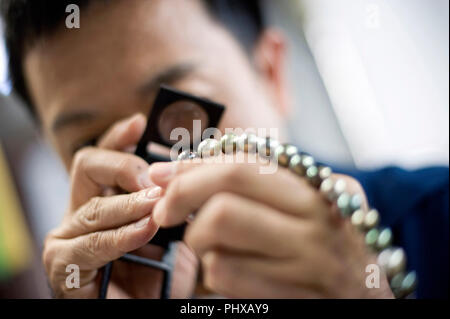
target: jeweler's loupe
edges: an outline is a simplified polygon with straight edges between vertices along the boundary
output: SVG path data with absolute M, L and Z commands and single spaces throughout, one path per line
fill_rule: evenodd
M 169 149 L 176 144 L 184 141 L 180 139 L 180 132 L 188 133 L 185 139 L 183 147 L 188 148 L 192 150 L 194 145 L 200 141 L 203 131 L 208 128 L 217 128 L 225 108 L 224 106 L 202 98 L 164 86 L 161 86 L 150 114 L 145 132 L 138 144 L 135 154 L 143 158 L 149 163 L 165 161 L 170 161 Z
M 189 137 L 184 146 L 192 150 L 201 137 L 204 130 L 208 128 L 217 128 L 221 118 L 225 110 L 224 106 L 202 98 L 165 86 L 161 86 L 148 119 L 147 127 L 143 135 L 136 148 L 135 154 L 145 160 L 150 164 L 157 162 L 166 162 L 170 161 L 170 148 L 179 142 L 177 128 L 185 132 L 189 132 Z M 170 242 L 182 240 L 186 225 L 182 225 L 174 228 L 164 229 L 160 229 L 150 243 L 167 248 Z M 163 152 L 164 148 L 168 152 Z

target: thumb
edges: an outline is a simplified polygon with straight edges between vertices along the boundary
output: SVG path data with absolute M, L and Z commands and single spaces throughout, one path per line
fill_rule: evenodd
M 144 115 L 139 113 L 120 121 L 113 125 L 103 136 L 98 143 L 98 147 L 106 149 L 114 150 L 119 151 L 124 151 L 131 146 L 136 145 L 144 132 L 146 125 L 146 119 Z

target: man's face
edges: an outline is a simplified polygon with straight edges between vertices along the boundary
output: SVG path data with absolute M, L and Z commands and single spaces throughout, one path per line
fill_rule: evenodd
M 277 102 L 265 78 L 251 63 L 243 50 L 232 36 L 209 16 L 199 1 L 172 0 L 117 0 L 111 3 L 98 2 L 81 12 L 81 29 L 62 29 L 43 39 L 29 51 L 25 58 L 25 75 L 31 95 L 41 120 L 45 132 L 59 153 L 68 169 L 77 149 L 88 142 L 101 136 L 114 122 L 138 112 L 148 114 L 160 84 L 165 83 L 187 92 L 219 102 L 228 107 L 220 128 L 266 128 L 279 127 L 281 122 L 274 106 Z

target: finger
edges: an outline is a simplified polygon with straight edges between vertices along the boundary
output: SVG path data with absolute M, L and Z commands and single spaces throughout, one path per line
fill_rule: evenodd
M 287 259 L 268 258 L 235 253 L 221 250 L 214 250 L 206 252 L 202 260 L 204 268 L 206 272 L 208 268 L 213 269 L 214 276 L 221 277 L 224 272 L 228 273 L 227 278 L 238 272 L 251 273 L 268 280 L 288 286 L 295 286 L 318 293 L 324 290 L 327 283 L 330 283 L 328 274 L 323 272 L 323 265 L 327 265 L 327 268 L 334 267 L 333 263 L 337 263 L 332 259 L 326 257 L 319 253 L 314 254 L 303 260 L 297 258 Z
M 193 169 L 199 166 L 202 162 L 184 161 L 180 162 L 176 160 L 175 162 L 165 163 L 155 163 L 150 166 L 149 170 L 149 174 L 151 179 L 153 183 L 164 188 L 167 188 L 171 180 L 178 175 Z
M 98 147 L 108 149 L 122 151 L 131 146 L 136 145 L 140 138 L 144 132 L 146 123 L 146 117 L 142 114 L 136 114 L 115 124 L 105 133 L 98 143 Z
M 210 251 L 202 258 L 202 262 L 204 273 L 204 285 L 209 289 L 223 296 L 233 298 L 260 298 L 264 299 L 281 298 L 318 298 L 319 294 L 313 289 L 292 284 L 292 283 L 274 280 L 272 276 L 268 276 L 262 272 L 257 268 L 255 272 L 253 267 L 267 267 L 262 265 L 267 264 L 267 260 L 256 259 L 252 258 L 238 256 L 220 251 Z M 276 269 L 269 268 L 269 275 Z M 262 270 L 267 271 L 267 269 Z
M 114 187 L 118 187 L 127 192 L 136 192 L 152 186 L 148 173 L 148 164 L 142 159 L 133 155 L 119 152 L 89 147 L 81 150 L 76 154 L 71 170 L 72 194 L 72 211 L 86 202 L 92 197 L 101 196 L 105 186 Z
M 118 259 L 126 253 L 133 251 L 147 244 L 157 231 L 158 227 L 149 216 L 134 223 L 115 229 L 91 233 L 71 239 L 56 239 L 52 240 L 52 247 L 46 249 L 54 249 L 57 254 L 48 254 L 50 262 L 55 263 L 53 268 L 60 269 L 68 264 L 75 264 L 79 266 L 81 270 L 95 270 L 105 265 L 109 262 Z
M 292 216 L 280 213 L 265 205 L 233 194 L 220 193 L 214 196 L 201 208 L 193 222 L 189 225 L 185 237 L 185 241 L 200 258 L 206 251 L 217 248 L 238 251 L 244 254 L 253 254 L 285 258 L 299 255 L 303 246 L 298 241 L 302 234 L 310 232 L 308 222 L 296 219 Z
M 116 228 L 139 220 L 142 218 L 151 214 L 154 206 L 160 197 L 161 191 L 161 187 L 154 187 L 138 192 L 124 195 L 120 195 L 108 197 L 93 197 L 85 204 L 79 208 L 77 212 L 64 223 L 62 227 L 57 229 L 57 231 L 54 235 L 59 238 L 72 238 L 89 233 Z
M 178 175 L 179 175 L 205 164 L 199 159 L 195 159 L 197 160 L 192 160 L 179 162 L 167 163 L 155 163 L 150 166 L 149 173 L 152 180 L 155 184 L 167 189 L 169 182 Z M 362 208 L 366 210 L 368 209 L 368 205 L 364 190 L 359 182 L 355 179 L 349 176 L 340 174 L 333 174 L 332 178 L 335 180 L 341 179 L 345 181 L 347 185 L 347 191 L 351 194 L 361 194 L 363 198 Z
M 157 185 L 166 188 L 173 179 L 177 176 L 199 167 L 207 165 L 216 164 L 214 165 L 221 164 L 244 163 L 234 154 L 230 155 L 220 154 L 220 155 L 212 157 L 201 159 L 203 158 L 197 158 L 189 160 L 159 163 L 155 163 L 150 166 L 149 172 L 153 182 Z M 256 162 L 247 162 L 255 166 Z
M 198 209 L 214 194 L 221 192 L 231 192 L 261 202 L 275 209 L 291 214 L 308 218 L 328 218 L 329 212 L 329 206 L 323 199 L 318 192 L 311 187 L 305 179 L 301 179 L 284 169 L 280 169 L 273 175 L 260 175 L 258 165 L 244 164 L 205 164 L 198 166 L 183 173 L 177 173 L 176 177 L 172 179 L 167 189 L 166 194 L 157 205 L 154 212 L 155 221 L 162 226 L 167 227 L 181 223 L 192 213 Z M 190 163 L 179 162 L 175 167 L 179 168 Z M 171 164 L 166 164 L 170 169 Z M 153 180 L 152 169 L 151 174 Z
M 175 299 L 190 298 L 192 295 L 195 288 L 197 274 L 198 268 L 198 261 L 193 253 L 184 243 L 181 242 L 177 244 L 175 261 L 174 264 L 174 269 L 171 288 L 171 295 L 170 297 Z

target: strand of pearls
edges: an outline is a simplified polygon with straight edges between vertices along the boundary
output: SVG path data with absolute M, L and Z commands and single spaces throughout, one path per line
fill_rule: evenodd
M 350 218 L 352 225 L 365 234 L 365 242 L 369 249 L 378 254 L 377 261 L 379 265 L 386 274 L 393 292 L 397 298 L 403 298 L 413 293 L 417 284 L 417 276 L 415 271 L 406 272 L 406 255 L 404 250 L 399 247 L 392 246 L 393 234 L 391 228 L 379 228 L 380 216 L 376 209 L 371 209 L 367 211 L 362 208 L 363 198 L 360 194 L 351 194 L 346 191 L 346 182 L 341 179 L 333 180 L 332 175 L 332 168 L 325 166 L 319 165 L 312 156 L 300 152 L 294 145 L 282 144 L 275 140 L 268 138 L 261 138 L 251 134 L 245 134 L 238 136 L 231 134 L 225 134 L 221 140 L 207 139 L 200 143 L 196 152 L 183 152 L 179 155 L 178 160 L 189 160 L 197 158 L 205 158 L 221 154 L 232 154 L 240 151 L 242 152 L 256 154 L 270 160 L 275 160 L 280 165 L 288 169 L 299 177 L 306 178 L 311 185 L 321 192 L 330 204 L 336 204 L 343 218 Z

